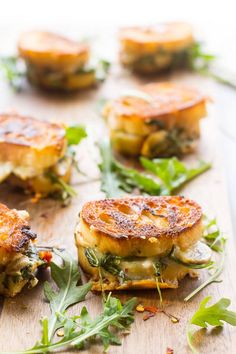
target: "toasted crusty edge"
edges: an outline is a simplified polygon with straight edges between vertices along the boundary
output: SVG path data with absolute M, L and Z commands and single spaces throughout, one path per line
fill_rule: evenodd
M 161 256 L 168 254 L 174 245 L 178 245 L 182 249 L 186 249 L 202 237 L 202 211 L 200 206 L 195 202 L 180 196 L 166 197 L 140 197 L 136 197 L 117 199 L 108 199 L 88 202 L 84 205 L 80 214 L 80 220 L 76 228 L 75 233 L 77 247 L 88 247 L 95 248 L 101 252 L 113 254 L 124 257 L 127 256 L 138 256 L 142 257 Z
M 128 93 L 121 96 L 114 100 L 109 101 L 104 107 L 103 113 L 106 118 L 110 111 L 114 114 L 131 119 L 136 117 L 136 119 L 149 120 L 167 119 L 165 117 L 170 115 L 174 117 L 178 113 L 190 109 L 195 106 L 201 104 L 206 103 L 207 97 L 194 88 L 184 85 L 171 82 L 160 82 L 158 83 L 151 83 L 137 87 L 136 91 L 147 95 L 148 99 L 136 96 Z
M 4 204 L 0 204 L 0 251 L 15 252 L 21 252 L 28 244 L 32 240 L 36 238 L 36 234 L 31 231 L 29 225 L 29 214 L 25 211 L 21 210 L 21 211 L 14 209 L 10 209 L 6 206 Z
M 89 263 L 85 255 L 84 248 L 79 246 L 78 251 L 79 263 L 85 273 L 92 281 L 92 291 L 110 291 L 115 290 L 138 289 L 156 289 L 157 285 L 156 281 L 154 279 L 132 280 L 127 280 L 122 283 L 120 283 L 117 277 L 106 272 L 102 279 L 103 279 L 102 288 L 101 285 L 101 280 L 99 279 L 99 275 L 98 268 L 92 267 Z M 164 289 L 171 288 L 178 288 L 178 282 L 184 278 L 187 274 L 191 277 L 197 277 L 199 273 L 182 265 L 176 264 L 172 264 L 165 272 L 163 277 L 165 276 L 169 279 L 161 281 L 163 282 L 158 282 L 160 288 Z
M 4 163 L 8 162 L 12 164 L 13 169 L 23 168 L 36 171 L 31 173 L 36 175 L 41 171 L 56 164 L 59 159 L 64 156 L 67 146 L 67 141 L 65 137 L 65 128 L 61 125 L 53 123 L 37 120 L 30 117 L 26 117 L 15 114 L 0 114 L 0 163 Z
M 43 66 L 47 65 L 52 66 L 56 69 L 67 67 L 74 68 L 83 66 L 87 62 L 89 58 L 89 48 L 87 44 L 83 43 L 78 43 L 74 41 L 54 33 L 41 31 L 31 31 L 22 34 L 19 39 L 18 44 L 18 50 L 21 57 L 30 62 L 38 65 Z
M 192 26 L 187 23 L 179 22 L 172 22 L 156 25 L 157 26 L 134 27 L 130 27 L 122 28 L 119 32 L 119 38 L 122 46 L 122 50 L 126 50 L 140 56 L 143 55 L 155 53 L 156 51 L 160 49 L 168 51 L 175 51 L 182 50 L 191 45 L 194 41 L 193 35 Z

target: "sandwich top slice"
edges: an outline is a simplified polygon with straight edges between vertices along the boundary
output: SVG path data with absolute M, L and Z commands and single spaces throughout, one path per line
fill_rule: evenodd
M 96 75 L 96 69 L 89 64 L 90 52 L 90 47 L 86 44 L 77 42 L 54 33 L 42 31 L 32 31 L 21 34 L 18 44 L 18 49 L 20 57 L 25 61 L 27 70 L 27 77 L 31 83 L 39 87 L 51 90 L 72 91 L 86 88 L 95 85 L 97 80 Z
M 151 26 L 128 27 L 121 29 L 119 34 L 120 42 L 120 59 L 122 64 L 126 67 L 137 72 L 146 74 L 153 73 L 157 73 L 171 68 L 185 65 L 187 60 L 189 51 L 194 43 L 193 31 L 190 24 L 182 22 L 171 22 L 167 23 L 162 23 Z
M 0 203 L 0 295 L 12 297 L 21 291 L 24 286 L 34 287 L 38 281 L 35 275 L 38 267 L 44 263 L 38 256 L 36 251 L 32 243 L 36 238 L 36 234 L 31 231 L 29 224 L 29 215 L 26 211 L 11 209 Z
M 173 156 L 190 153 L 195 149 L 197 140 L 200 135 L 200 119 L 206 115 L 206 97 L 197 90 L 187 86 L 178 84 L 171 82 L 164 82 L 160 83 L 152 83 L 141 86 L 136 89 L 124 91 L 124 94 L 116 99 L 110 101 L 104 106 L 103 114 L 107 122 L 113 147 L 118 152 L 125 155 L 136 156 L 141 155 L 149 157 L 164 157 Z
M 162 288 L 178 288 L 178 281 L 188 274 L 193 277 L 197 275 L 195 270 L 209 264 L 211 257 L 211 250 L 202 240 L 202 209 L 195 201 L 178 196 L 171 197 L 135 197 L 119 199 L 108 199 L 88 202 L 83 206 L 75 233 L 76 244 L 78 249 L 79 261 L 82 268 L 93 280 L 93 290 L 118 290 L 134 288 L 154 288 L 158 285 Z
M 72 165 L 72 159 L 67 152 L 67 143 L 65 127 L 59 124 L 51 123 L 34 119 L 30 117 L 21 116 L 16 114 L 0 114 L 0 182 L 6 181 L 13 185 L 21 187 L 28 191 L 45 196 L 61 189 L 60 184 L 54 182 L 56 178 L 68 182 L 70 178 Z

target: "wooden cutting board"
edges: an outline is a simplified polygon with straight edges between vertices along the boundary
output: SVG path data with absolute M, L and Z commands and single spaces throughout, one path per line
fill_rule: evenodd
M 71 96 L 53 95 L 45 94 L 27 86 L 21 93 L 13 93 L 3 81 L 1 84 L 0 111 L 15 110 L 22 114 L 28 114 L 43 120 L 63 121 L 68 124 L 75 123 L 87 124 L 90 134 L 90 138 L 82 142 L 79 151 L 81 169 L 88 174 L 88 178 L 74 176 L 73 184 L 78 193 L 69 206 L 64 208 L 57 202 L 53 200 L 43 200 L 36 204 L 31 203 L 29 197 L 20 194 L 8 189 L 4 184 L 0 188 L 0 201 L 11 207 L 28 210 L 31 216 L 32 229 L 38 233 L 38 244 L 65 247 L 76 258 L 76 253 L 73 234 L 77 216 L 84 202 L 105 197 L 100 191 L 99 174 L 96 164 L 98 153 L 94 145 L 94 141 L 106 136 L 107 132 L 102 119 L 97 112 L 97 101 L 102 97 L 113 97 L 123 89 L 145 81 L 132 77 L 121 69 L 115 64 L 107 81 L 99 88 Z M 216 118 L 218 104 L 216 101 L 209 109 L 209 117 L 203 120 L 201 128 L 202 135 L 198 152 L 188 160 L 196 160 L 200 158 L 212 162 L 213 168 L 187 185 L 182 194 L 196 200 L 203 208 L 205 213 L 211 216 L 217 216 L 221 229 L 228 235 L 227 254 L 224 273 L 221 275 L 222 283 L 212 284 L 199 294 L 191 301 L 187 303 L 183 302 L 184 297 L 200 284 L 206 275 L 206 271 L 202 271 L 199 280 L 184 279 L 177 290 L 164 290 L 163 294 L 166 310 L 181 319 L 178 324 L 173 324 L 164 314 L 159 314 L 147 321 L 143 321 L 143 315 L 136 313 L 135 320 L 130 335 L 124 337 L 122 346 L 110 348 L 109 353 L 142 354 L 165 354 L 167 347 L 173 348 L 175 354 L 191 353 L 187 346 L 185 331 L 187 322 L 198 307 L 200 301 L 207 295 L 212 295 L 214 302 L 223 297 L 229 297 L 232 301 L 232 308 L 236 309 L 236 258 L 230 218 L 230 213 L 222 169 L 222 160 L 217 135 Z M 47 274 L 42 276 L 41 281 L 37 287 L 31 290 L 25 289 L 18 297 L 11 299 L 0 299 L 0 351 L 13 351 L 29 348 L 39 338 L 40 332 L 39 319 L 49 314 L 49 307 L 44 301 L 42 289 L 42 283 Z M 231 353 L 235 352 L 236 336 L 236 328 L 225 325 L 222 330 L 213 330 L 202 337 L 203 331 L 199 334 L 202 353 Z M 174 76 L 167 76 L 158 79 L 185 82 L 200 89 L 214 98 L 216 87 L 215 83 L 189 74 L 179 73 Z M 119 294 L 123 300 L 133 296 L 138 297 L 140 303 L 147 305 L 158 305 L 158 296 L 156 291 L 132 291 Z M 90 293 L 87 298 L 86 305 L 94 317 L 101 309 L 101 297 Z M 101 345 L 90 347 L 89 353 L 102 353 Z M 70 309 L 71 313 L 77 314 L 84 303 Z

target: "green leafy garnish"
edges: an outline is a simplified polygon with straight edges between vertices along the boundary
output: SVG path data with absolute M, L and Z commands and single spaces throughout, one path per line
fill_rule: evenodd
M 196 167 L 192 168 L 188 168 L 185 164 L 175 157 L 150 160 L 141 156 L 140 161 L 142 165 L 146 170 L 151 172 L 157 176 L 162 181 L 163 185 L 161 189 L 161 195 L 169 195 L 175 192 L 185 184 L 197 176 L 203 173 L 211 168 L 211 164 L 201 161 L 199 163 Z
M 102 59 L 100 59 L 97 64 L 96 69 L 96 79 L 101 82 L 105 80 L 108 74 L 111 64 L 109 61 Z
M 99 145 L 102 161 L 99 166 L 101 173 L 101 181 L 102 179 L 101 189 L 106 195 L 106 197 L 110 198 L 122 196 L 123 192 L 132 193 L 136 188 L 141 194 L 154 195 L 170 195 L 174 193 L 187 182 L 209 169 L 211 166 L 209 163 L 201 162 L 194 168 L 187 168 L 185 164 L 181 162 L 175 157 L 167 159 L 157 159 L 151 160 L 141 157 L 140 161 L 145 170 L 144 172 L 141 172 L 136 169 L 127 167 L 117 161 L 114 157 L 110 145 L 107 141 L 103 141 Z M 155 177 L 149 176 L 151 171 Z
M 15 91 L 19 91 L 22 87 L 23 79 L 25 76 L 25 68 L 23 64 L 19 58 L 15 56 L 11 56 L 7 57 L 4 57 L 0 58 L 0 69 L 3 73 L 6 79 L 10 85 Z
M 74 125 L 66 127 L 66 137 L 68 144 L 68 146 L 74 145 L 78 145 L 83 138 L 87 137 L 86 129 L 82 126 L 78 125 Z
M 126 278 L 125 274 L 121 268 L 120 269 L 120 264 L 122 257 L 110 254 L 106 254 L 100 257 L 98 257 L 96 253 L 93 249 L 89 248 L 87 248 L 85 252 L 86 257 L 89 263 L 92 267 L 101 268 L 102 268 L 109 273 L 117 276 L 123 280 Z
M 199 308 L 193 316 L 189 322 L 187 328 L 187 340 L 190 347 L 194 354 L 198 354 L 198 350 L 195 347 L 193 343 L 194 337 L 194 332 L 192 329 L 192 324 L 204 328 L 208 328 L 208 326 L 222 326 L 225 324 L 222 322 L 226 322 L 233 326 L 236 326 L 236 312 L 230 311 L 227 309 L 232 301 L 226 298 L 221 299 L 212 306 L 206 307 L 206 304 L 211 300 L 211 296 L 208 296 L 201 302 Z
M 124 194 L 123 193 L 120 187 L 121 182 L 120 181 L 114 170 L 114 160 L 110 146 L 108 142 L 104 141 L 99 144 L 99 146 L 101 157 L 101 163 L 98 165 L 101 172 L 101 189 L 106 195 L 109 198 L 122 196 Z
M 68 184 L 62 179 L 56 175 L 53 171 L 48 171 L 46 175 L 51 181 L 53 184 L 57 184 L 59 187 L 60 185 L 61 193 L 58 194 L 58 196 L 65 204 L 69 202 L 71 198 L 76 196 L 77 194 L 76 190 Z
M 220 231 L 219 227 L 218 227 L 216 218 L 210 220 L 205 215 L 204 217 L 204 229 L 203 236 L 207 244 L 213 251 L 218 252 L 222 252 L 226 241 L 225 237 L 224 237 Z
M 91 319 L 87 310 L 86 307 L 83 307 L 79 316 L 75 316 L 68 318 L 64 314 L 58 315 L 60 325 L 64 330 L 64 336 L 59 342 L 52 342 L 48 340 L 48 335 L 47 331 L 48 325 L 47 319 L 42 320 L 43 334 L 42 341 L 38 343 L 32 348 L 22 352 L 14 352 L 20 354 L 27 354 L 44 353 L 56 351 L 59 349 L 68 349 L 72 348 L 77 349 L 81 349 L 92 340 L 99 339 L 102 341 L 105 350 L 107 350 L 110 345 L 121 345 L 121 340 L 114 332 L 114 330 L 127 330 L 134 320 L 133 309 L 137 302 L 135 298 L 129 299 L 123 306 L 120 301 L 120 300 L 109 295 L 106 301 L 104 304 L 102 313 L 96 319 Z
M 187 296 L 184 300 L 186 302 L 193 298 L 197 294 L 209 285 L 215 282 L 221 282 L 218 279 L 222 272 L 224 267 L 225 257 L 226 247 L 225 249 L 226 244 L 226 240 L 218 228 L 217 224 L 215 219 L 210 220 L 205 217 L 205 227 L 203 233 L 203 237 L 205 238 L 206 242 L 211 249 L 219 254 L 218 260 L 213 263 L 210 267 L 211 274 L 203 283 Z M 213 226 L 215 231 L 210 231 Z
M 187 59 L 187 66 L 189 69 L 202 75 L 210 77 L 220 83 L 236 88 L 236 81 L 235 74 L 230 73 L 223 70 L 214 66 L 213 65 L 217 59 L 215 55 L 210 54 L 204 51 L 202 43 L 197 42 L 189 49 Z
M 134 320 L 133 309 L 137 302 L 135 298 L 132 298 L 123 305 L 118 298 L 112 297 L 110 293 L 103 304 L 103 312 L 94 319 L 91 318 L 86 307 L 83 307 L 78 317 L 75 315 L 69 317 L 66 311 L 68 307 L 81 301 L 83 301 L 86 295 L 91 290 L 91 283 L 78 286 L 81 277 L 78 268 L 77 262 L 73 260 L 69 254 L 55 251 L 53 252 L 62 259 L 63 263 L 53 261 L 51 264 L 51 274 L 57 288 L 56 291 L 47 281 L 44 286 L 45 295 L 50 304 L 51 312 L 51 317 L 42 319 L 41 323 L 42 331 L 42 337 L 31 349 L 15 352 L 10 354 L 26 354 L 47 353 L 62 350 L 81 349 L 86 345 L 92 344 L 96 340 L 101 340 L 106 351 L 111 344 L 120 345 L 121 341 L 117 334 L 118 331 L 127 330 Z M 63 334 L 63 338 L 57 341 L 55 337 L 56 331 L 60 328 Z
M 81 282 L 81 276 L 79 271 L 77 262 L 71 258 L 71 256 L 65 252 L 60 252 L 54 248 L 54 252 L 63 262 L 62 266 L 59 262 L 53 261 L 50 263 L 51 269 L 51 276 L 58 288 L 55 292 L 47 280 L 44 284 L 44 293 L 46 298 L 49 302 L 52 314 L 48 322 L 48 337 L 49 341 L 54 337 L 55 331 L 60 327 L 57 314 L 62 313 L 69 307 L 76 303 L 80 302 L 84 300 L 86 295 L 91 289 L 91 283 L 87 283 L 83 285 L 79 286 L 77 285 L 80 280 Z

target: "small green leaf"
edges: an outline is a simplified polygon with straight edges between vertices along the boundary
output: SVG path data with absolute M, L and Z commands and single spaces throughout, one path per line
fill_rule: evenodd
M 79 286 L 77 285 L 80 280 L 80 275 L 77 262 L 73 260 L 69 254 L 65 252 L 59 252 L 58 250 L 54 250 L 54 254 L 56 254 L 63 263 L 55 260 L 51 262 L 51 275 L 58 288 L 58 291 L 53 291 L 51 287 L 48 282 L 45 283 L 44 290 L 45 296 L 49 302 L 52 313 L 52 315 L 49 321 L 49 339 L 51 340 L 55 332 L 58 327 L 58 322 L 55 313 L 63 313 L 68 307 L 85 299 L 85 297 L 91 288 L 91 283 L 87 283 L 83 285 Z
M 15 56 L 10 56 L 8 57 L 1 57 L 0 60 L 0 69 L 3 73 L 10 86 L 12 87 L 14 91 L 19 91 L 22 87 L 23 79 L 26 75 L 26 73 L 24 65 L 20 58 L 19 58 Z
M 71 145 L 78 145 L 83 138 L 87 137 L 86 129 L 82 126 L 78 125 L 72 125 L 74 126 L 70 126 L 66 127 L 66 136 L 68 143 L 69 147 Z
M 221 299 L 212 306 L 206 307 L 206 306 L 211 299 L 211 296 L 207 296 L 209 297 L 204 298 L 200 304 L 199 308 L 193 316 L 189 322 L 187 328 L 187 340 L 190 347 L 194 354 L 198 353 L 197 349 L 193 345 L 194 336 L 194 332 L 191 325 L 195 325 L 204 328 L 208 328 L 208 326 L 223 326 L 225 322 L 233 326 L 236 326 L 236 312 L 230 311 L 227 309 L 231 303 L 230 299 L 224 298 Z

